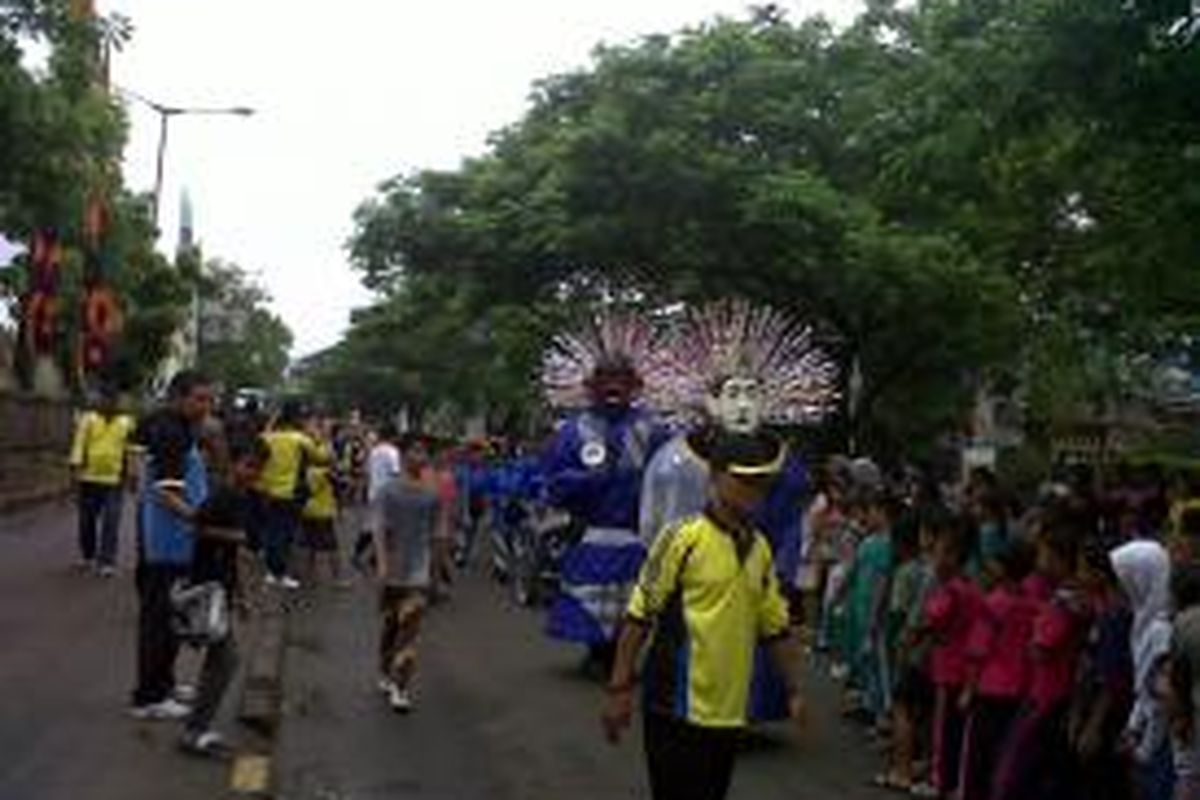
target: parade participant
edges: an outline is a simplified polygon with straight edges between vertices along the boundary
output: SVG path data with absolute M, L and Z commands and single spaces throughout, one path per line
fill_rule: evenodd
M 261 438 L 233 440 L 229 447 L 230 479 L 227 484 L 218 487 L 196 511 L 197 536 L 190 578 L 193 586 L 214 582 L 222 587 L 226 595 L 245 607 L 244 575 L 239 575 L 238 566 L 239 549 L 247 544 L 246 529 L 250 516 L 252 491 L 271 452 Z M 205 645 L 195 705 L 185 722 L 179 746 L 186 753 L 208 757 L 225 757 L 231 750 L 223 738 L 210 727 L 236 672 L 238 657 L 232 626 L 223 639 Z
M 301 512 L 311 496 L 307 481 L 307 468 L 330 464 L 331 454 L 325 446 L 316 442 L 320 437 L 305 430 L 309 423 L 308 414 L 298 402 L 289 400 L 283 405 L 278 420 L 262 436 L 270 449 L 271 456 L 262 472 L 259 488 L 263 501 L 262 512 L 264 558 L 267 569 L 267 584 L 295 590 L 301 585 L 288 571 L 291 547 L 301 519 Z
M 462 529 L 457 553 L 455 558 L 456 564 L 460 569 L 465 569 L 470 563 L 473 556 L 478 535 L 483 526 L 488 507 L 487 491 L 489 470 L 486 459 L 486 443 L 477 440 L 471 442 L 466 451 L 465 456 L 455 473 L 462 519 Z
M 349 584 L 345 583 L 342 576 L 342 568 L 337 537 L 339 511 L 333 466 L 329 464 L 312 464 L 307 466 L 305 478 L 310 494 L 301 512 L 301 546 L 308 554 L 307 572 L 309 579 L 316 583 L 318 572 L 318 562 L 325 559 L 331 580 L 340 588 L 346 588 Z M 322 426 L 317 429 L 325 437 L 315 442 L 319 447 L 327 449 L 331 447 L 327 426 Z
M 443 443 L 432 460 L 431 465 L 432 484 L 439 497 L 438 521 L 433 542 L 431 600 L 436 601 L 449 596 L 449 588 L 453 581 L 453 549 L 458 535 L 459 509 L 458 487 L 454 471 L 454 454 L 452 443 Z
M 77 424 L 70 456 L 70 466 L 78 487 L 79 544 L 82 569 L 96 569 L 101 576 L 109 577 L 115 574 L 128 441 L 134 426 L 133 418 L 119 411 L 117 394 L 110 386 L 101 390 L 98 407 L 81 415 Z
M 369 519 L 372 508 L 380 490 L 401 474 L 401 455 L 397 445 L 399 434 L 395 425 L 389 421 L 379 428 L 376 437 L 368 452 L 366 482 L 367 517 L 364 521 L 353 550 L 352 561 L 356 568 L 363 569 L 362 558 L 370 547 L 372 540 L 373 521 Z
M 186 716 L 191 709 L 171 697 L 175 688 L 174 669 L 179 644 L 171 628 L 171 589 L 175 581 L 186 576 L 193 558 L 195 509 L 208 497 L 207 473 L 197 443 L 197 429 L 212 408 L 211 382 L 198 372 L 186 370 L 175 375 L 168 388 L 169 404 L 146 418 L 139 426 L 135 439 L 145 452 L 145 475 L 139 509 L 142 538 L 142 563 L 139 568 L 138 675 L 131 714 L 139 719 L 177 719 Z
M 641 496 L 640 535 L 648 547 L 665 527 L 701 512 L 708 501 L 709 468 L 706 453 L 717 431 L 754 435 L 767 423 L 811 423 L 821 419 L 835 397 L 834 370 L 823 354 L 812 346 L 810 331 L 778 312 L 740 302 L 724 302 L 705 307 L 690 314 L 667 348 L 667 390 L 672 412 L 693 422 L 692 429 L 676 436 L 657 452 L 646 471 Z M 780 582 L 789 598 L 794 592 L 800 566 L 803 497 L 807 490 L 807 472 L 799 456 L 788 455 L 783 471 L 767 498 L 754 512 L 755 525 L 767 536 Z M 782 684 L 771 675 L 769 661 L 760 653 L 751 713 L 755 720 L 783 719 L 787 713 Z
M 552 606 L 548 630 L 552 637 L 589 645 L 589 666 L 608 668 L 616 629 L 646 550 L 637 532 L 643 470 L 665 438 L 665 432 L 635 400 L 655 385 L 651 359 L 657 348 L 656 336 L 650 326 L 635 319 L 608 317 L 593 322 L 591 329 L 582 335 L 559 337 L 546 357 L 542 381 L 551 405 L 574 410 L 561 426 L 547 454 L 544 471 L 549 505 L 568 511 L 585 530 L 582 540 L 564 556 L 561 573 L 562 590 Z
M 789 618 L 764 535 L 753 527 L 753 513 L 783 466 L 784 453 L 778 442 L 768 437 L 722 434 L 709 452 L 713 473 L 713 499 L 705 513 L 673 524 L 660 533 L 643 568 L 628 607 L 627 623 L 622 629 L 603 719 L 608 738 L 615 742 L 632 721 L 638 656 L 647 640 L 652 640 L 644 674 L 644 741 L 652 796 L 657 800 L 721 800 L 728 792 L 741 730 L 745 725 L 756 643 L 767 642 L 779 673 L 787 678 L 790 715 L 798 721 L 804 718 L 804 703 L 799 688 L 800 654 L 798 645 L 789 635 Z
M 371 514 L 375 551 L 376 576 L 380 584 L 380 607 L 382 623 L 379 645 L 380 688 L 392 709 L 399 713 L 407 713 L 413 709 L 412 683 L 416 670 L 418 637 L 431 583 L 431 552 L 438 521 L 439 501 L 436 489 L 430 485 L 425 472 L 427 456 L 422 445 L 414 439 L 404 453 L 402 474 L 379 487 Z

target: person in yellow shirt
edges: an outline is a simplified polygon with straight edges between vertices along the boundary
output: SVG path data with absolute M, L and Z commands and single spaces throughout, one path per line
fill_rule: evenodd
M 263 553 L 267 571 L 267 584 L 288 589 L 299 589 L 299 581 L 289 574 L 290 550 L 298 529 L 303 508 L 307 505 L 312 494 L 307 480 L 309 468 L 331 464 L 331 454 L 308 429 L 312 418 L 298 401 L 285 401 L 277 419 L 262 436 L 270 451 L 270 456 L 262 472 L 258 487 L 262 502 L 261 520 Z
M 105 388 L 95 409 L 84 412 L 77 421 L 69 461 L 78 491 L 78 536 L 82 569 L 95 570 L 105 578 L 115 574 L 128 446 L 134 423 L 129 415 L 120 413 L 116 392 L 109 388 Z
M 609 740 L 615 743 L 633 718 L 636 665 L 645 642 L 652 641 L 644 670 L 644 743 L 653 800 L 721 800 L 728 794 L 740 732 L 746 725 L 755 650 L 760 641 L 766 643 L 775 665 L 788 686 L 789 710 L 794 720 L 803 721 L 805 707 L 799 688 L 800 658 L 798 644 L 790 633 L 788 609 L 777 580 L 767 539 L 751 523 L 753 511 L 766 497 L 785 460 L 786 452 L 780 441 L 768 436 L 726 433 L 719 438 L 710 454 L 712 502 L 702 514 L 670 524 L 656 539 L 635 585 L 620 634 L 603 720 Z
M 307 469 L 307 484 L 310 495 L 302 513 L 301 528 L 302 532 L 301 543 L 308 554 L 308 574 L 314 582 L 317 578 L 319 560 L 327 560 L 330 577 L 340 589 L 350 586 L 343 578 L 336 532 L 339 511 L 334 480 L 334 471 L 331 464 L 314 464 Z M 322 424 L 319 428 L 321 438 L 316 443 L 328 453 L 332 450 L 328 424 Z

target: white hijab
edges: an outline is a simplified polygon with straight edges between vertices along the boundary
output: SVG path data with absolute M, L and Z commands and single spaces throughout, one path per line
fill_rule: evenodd
M 1153 687 L 1148 685 L 1154 665 L 1169 652 L 1171 636 L 1170 611 L 1170 558 L 1165 548 L 1156 541 L 1136 540 L 1111 551 L 1110 557 L 1114 570 L 1132 606 L 1133 620 L 1130 641 L 1135 671 L 1135 691 L 1138 696 L 1148 695 Z

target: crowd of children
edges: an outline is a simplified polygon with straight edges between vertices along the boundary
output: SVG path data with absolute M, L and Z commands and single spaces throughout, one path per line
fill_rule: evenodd
M 1017 510 L 988 473 L 979 473 L 956 503 L 928 485 L 891 491 L 869 463 L 834 462 L 825 479 L 808 518 L 810 564 L 816 577 L 809 585 L 819 599 L 815 646 L 828 657 L 834 677 L 844 683 L 843 712 L 867 725 L 869 738 L 886 756 L 885 768 L 872 780 L 877 786 L 917 796 L 961 800 L 1058 800 L 1105 798 L 1128 800 L 1200 799 L 1200 746 L 1195 718 L 1200 686 L 1200 501 L 1134 492 L 1120 485 L 1104 493 L 1052 485 L 1031 505 Z

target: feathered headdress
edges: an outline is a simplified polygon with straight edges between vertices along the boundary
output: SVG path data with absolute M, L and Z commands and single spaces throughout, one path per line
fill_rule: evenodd
M 799 424 L 819 421 L 833 409 L 838 397 L 836 366 L 814 342 L 811 328 L 800 324 L 789 316 L 768 307 L 756 307 L 743 300 L 716 303 L 686 312 L 686 317 L 676 330 L 670 347 L 667 386 L 668 405 L 684 413 L 693 413 L 703 408 L 718 383 L 730 377 L 741 376 L 756 378 L 762 390 L 764 418 L 774 423 Z
M 627 365 L 642 382 L 641 395 L 643 403 L 656 407 L 661 406 L 668 364 L 665 341 L 658 327 L 648 317 L 629 314 L 602 313 L 589 319 L 581 329 L 556 336 L 543 356 L 541 383 L 548 404 L 558 408 L 582 408 L 590 403 L 587 383 L 599 366 L 616 364 Z

